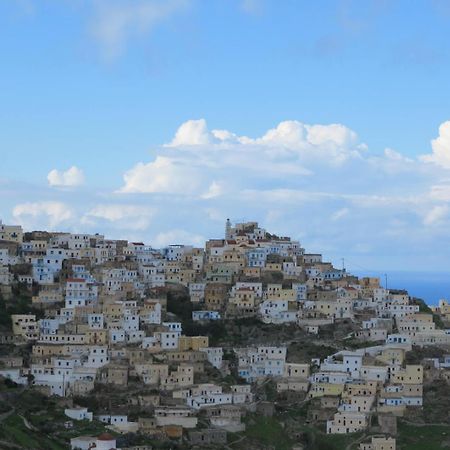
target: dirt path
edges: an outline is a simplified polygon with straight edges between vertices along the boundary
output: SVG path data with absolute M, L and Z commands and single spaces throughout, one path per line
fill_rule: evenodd
M 351 450 L 352 446 L 353 446 L 360 443 L 365 440 L 366 440 L 366 438 L 370 437 L 370 435 L 364 434 L 364 435 L 357 439 L 351 442 L 346 446 L 345 450 Z
M 0 439 L 0 448 L 11 449 L 23 449 L 23 447 L 16 444 L 10 443 L 12 442 L 8 442 L 1 440 Z M 2 445 L 5 447 L 1 447 Z
M 39 431 L 38 429 L 31 424 L 30 423 L 24 416 L 20 415 L 18 416 L 22 419 L 25 426 L 28 430 L 33 431 Z
M 231 447 L 232 446 L 241 442 L 246 439 L 246 435 L 244 434 L 237 439 L 232 442 L 227 444 L 226 448 L 230 450 L 232 450 Z

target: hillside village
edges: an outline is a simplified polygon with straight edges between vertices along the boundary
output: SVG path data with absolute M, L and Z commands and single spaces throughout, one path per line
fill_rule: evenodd
M 254 222 L 232 224 L 228 219 L 222 238 L 207 240 L 203 249 L 181 244 L 156 249 L 144 243 L 108 239 L 104 236 L 45 231 L 24 231 L 20 226 L 0 224 L 0 405 L 0 448 L 66 448 L 88 450 L 173 448 L 274 449 L 336 449 L 387 450 L 424 448 L 429 439 L 425 425 L 440 439 L 439 444 L 450 446 L 450 304 L 444 300 L 434 309 L 402 290 L 389 289 L 376 278 L 355 276 L 323 259 L 321 254 L 307 252 L 298 241 L 272 234 Z M 415 436 L 407 430 L 424 428 L 422 435 Z M 11 434 L 15 426 L 24 431 Z

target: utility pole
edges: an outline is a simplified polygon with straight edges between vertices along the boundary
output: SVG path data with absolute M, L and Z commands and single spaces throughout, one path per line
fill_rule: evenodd
M 345 271 L 345 258 L 342 258 L 342 270 Z
M 385 290 L 389 289 L 388 288 L 388 276 L 386 272 L 385 274 Z

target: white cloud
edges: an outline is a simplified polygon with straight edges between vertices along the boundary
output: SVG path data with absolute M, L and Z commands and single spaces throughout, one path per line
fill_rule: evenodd
M 223 233 L 222 221 L 227 217 L 260 221 L 273 231 L 306 239 L 305 246 L 320 242 L 327 251 L 340 257 L 354 253 L 358 258 L 365 254 L 362 249 L 373 248 L 373 239 L 378 242 L 380 255 L 389 254 L 394 247 L 398 260 L 412 248 L 425 259 L 429 248 L 440 248 L 437 242 L 445 232 L 445 227 L 436 225 L 446 224 L 450 197 L 450 176 L 443 166 L 425 163 L 423 158 L 414 158 L 388 147 L 380 154 L 371 152 L 354 131 L 342 124 L 308 124 L 294 120 L 284 121 L 257 136 L 249 136 L 222 129 L 210 130 L 204 118 L 183 123 L 167 144 L 153 150 L 151 161 L 138 163 L 125 173 L 121 192 L 160 194 L 150 197 L 164 216 L 160 223 L 172 223 L 181 219 L 186 233 L 220 237 Z M 156 243 L 181 242 L 183 235 L 165 232 L 157 236 Z M 431 156 L 446 143 L 445 125 L 433 145 Z M 381 261 L 382 256 L 374 255 L 375 260 Z M 383 261 L 392 266 L 393 260 Z M 318 252 L 322 248 L 311 248 Z
M 280 123 L 277 127 L 268 131 L 258 142 L 270 144 L 281 145 L 291 148 L 301 148 L 307 144 L 318 146 L 326 144 L 331 144 L 335 146 L 346 147 L 353 145 L 358 142 L 356 133 L 341 124 L 321 125 L 307 125 L 297 121 L 285 121 Z
M 390 148 L 386 148 L 384 151 L 382 156 L 369 156 L 367 159 L 368 163 L 372 165 L 376 169 L 391 174 L 399 174 L 409 172 L 416 172 L 421 170 L 421 168 L 418 164 L 417 161 L 402 154 Z
M 425 225 L 431 225 L 431 226 L 439 224 L 449 216 L 450 211 L 450 207 L 447 205 L 439 205 L 431 208 L 426 214 L 423 221 Z
M 201 196 L 204 199 L 211 199 L 219 196 L 223 194 L 224 190 L 223 186 L 219 183 L 215 181 L 213 181 L 206 192 Z
M 226 150 L 235 145 L 243 150 L 240 151 L 250 151 L 251 147 L 263 148 L 268 155 L 278 156 L 290 154 L 314 159 L 323 158 L 334 163 L 342 162 L 351 157 L 359 157 L 366 151 L 367 146 L 359 142 L 357 134 L 353 131 L 341 124 L 320 125 L 310 125 L 297 121 L 282 121 L 274 128 L 267 131 L 262 137 L 250 138 L 246 136 L 239 136 L 228 130 L 209 130 L 205 118 L 197 120 L 188 120 L 179 127 L 172 141 L 165 147 L 177 147 L 181 148 L 194 146 L 199 147 L 203 146 L 210 147 L 215 146 Z
M 430 193 L 430 198 L 433 200 L 441 201 L 446 202 L 450 202 L 450 184 L 441 184 L 439 185 L 435 185 L 431 186 Z
M 68 193 L 64 190 L 49 191 L 60 198 L 69 197 L 71 206 L 54 202 L 34 201 L 39 192 L 28 194 L 29 204 L 11 200 L 9 208 L 18 203 L 11 220 L 21 223 L 27 228 L 56 228 L 74 231 L 99 232 L 111 237 L 141 240 L 157 246 L 183 242 L 201 246 L 203 237 L 223 237 L 225 218 L 236 220 L 257 220 L 270 231 L 299 238 L 309 251 L 325 251 L 327 258 L 356 258 L 358 264 L 368 267 L 398 265 L 403 267 L 422 264 L 439 269 L 449 258 L 442 243 L 450 238 L 450 173 L 442 165 L 407 156 L 389 148 L 380 153 L 371 152 L 361 141 L 356 133 L 343 125 L 305 124 L 299 121 L 285 121 L 258 135 L 250 137 L 224 129 L 209 130 L 205 120 L 184 123 L 169 144 L 153 150 L 148 161 L 133 162 L 124 174 L 122 188 L 108 199 L 103 194 L 88 198 L 82 190 Z M 6 183 L 0 186 L 5 198 L 22 195 L 26 187 Z M 445 147 L 445 131 L 441 131 L 428 156 L 434 158 L 437 148 Z
M 366 145 L 359 143 L 358 138 L 356 133 L 343 125 L 339 124 L 321 125 L 312 125 L 304 124 L 298 121 L 283 121 L 275 128 L 270 130 L 263 136 L 253 142 L 271 147 L 283 147 L 297 152 L 304 158 L 308 160 L 317 160 L 322 159 L 334 164 L 341 164 L 350 158 L 361 157 L 361 153 L 367 149 Z
M 387 159 L 392 161 L 407 162 L 412 162 L 413 160 L 404 156 L 400 153 L 390 148 L 386 148 L 384 151 L 384 154 Z
M 278 203 L 286 205 L 293 204 L 298 204 L 317 201 L 326 197 L 332 196 L 332 194 L 316 192 L 312 192 L 307 190 L 303 190 L 280 188 L 266 190 L 264 189 L 248 189 L 241 191 L 241 198 L 250 202 L 261 202 Z
M 187 194 L 192 193 L 195 189 L 198 181 L 194 170 L 185 164 L 180 164 L 177 160 L 169 158 L 165 156 L 158 156 L 153 163 L 139 163 L 124 174 L 125 186 L 118 192 L 125 193 L 156 193 Z
M 337 221 L 348 215 L 350 211 L 349 208 L 341 208 L 333 213 L 331 216 L 331 220 L 333 221 Z
M 176 13 L 183 10 L 190 2 L 190 0 L 137 0 L 129 1 L 107 0 L 100 0 L 96 2 L 97 8 L 94 20 L 92 21 L 91 30 L 93 35 L 99 43 L 103 51 L 105 57 L 109 60 L 117 58 L 125 49 L 129 40 L 138 37 L 145 37 L 159 24 L 168 19 Z
M 450 121 L 446 121 L 440 125 L 439 130 L 439 136 L 431 142 L 433 151 L 432 154 L 424 155 L 420 158 L 425 162 L 433 163 L 446 169 L 450 169 Z
M 16 221 L 27 229 L 34 229 L 39 228 L 44 229 L 48 228 L 53 229 L 66 223 L 75 217 L 72 209 L 64 203 L 55 201 L 43 201 L 41 202 L 29 202 L 16 205 L 13 210 L 13 216 Z
M 102 226 L 102 222 L 106 221 L 112 224 L 115 228 L 122 229 L 127 229 L 135 231 L 141 231 L 148 228 L 155 214 L 155 209 L 150 207 L 139 205 L 115 204 L 102 204 L 92 207 L 81 219 L 82 222 L 91 226 Z
M 84 182 L 84 175 L 82 170 L 75 166 L 71 166 L 68 170 L 64 171 L 60 171 L 56 169 L 51 170 L 47 175 L 47 179 L 50 186 L 57 187 L 73 187 L 82 185 Z
M 148 163 L 140 162 L 124 174 L 124 185 L 119 191 L 125 193 L 161 193 L 194 195 L 205 198 L 211 198 L 220 194 L 226 184 L 229 192 L 255 180 L 303 177 L 311 175 L 316 165 L 334 166 L 343 165 L 347 161 L 354 159 L 361 159 L 366 151 L 366 146 L 359 141 L 355 132 L 340 124 L 322 125 L 309 125 L 296 121 L 281 122 L 277 127 L 269 130 L 260 137 L 254 138 L 239 136 L 228 130 L 209 130 L 205 119 L 187 121 L 180 126 L 170 143 L 157 150 L 155 160 Z M 219 185 L 217 179 L 223 180 Z
M 211 143 L 211 136 L 208 130 L 207 125 L 205 119 L 201 119 L 197 120 L 189 120 L 182 124 L 178 129 L 173 139 L 169 145 L 174 147 L 179 146 L 206 145 Z

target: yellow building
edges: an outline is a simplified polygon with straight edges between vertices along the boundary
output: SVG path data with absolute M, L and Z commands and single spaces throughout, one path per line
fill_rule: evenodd
M 261 268 L 257 267 L 245 267 L 243 270 L 244 277 L 245 276 L 251 278 L 260 278 L 261 274 Z
M 15 225 L 7 225 L 3 224 L 0 220 L 0 240 L 11 241 L 11 242 L 22 243 L 23 241 L 23 231 L 21 226 Z
M 98 330 L 87 330 L 85 334 L 86 334 L 86 342 L 89 344 L 100 345 L 104 345 L 108 343 L 108 330 L 100 329 Z
M 26 339 L 37 339 L 39 336 L 39 328 L 36 320 L 36 316 L 31 314 L 12 314 L 11 317 L 13 330 L 13 334 L 24 337 Z
M 396 450 L 396 441 L 394 438 L 376 437 L 372 437 L 370 443 L 361 443 L 359 447 L 360 450 Z
M 137 375 L 142 378 L 143 382 L 146 384 L 150 384 L 159 385 L 161 378 L 167 378 L 169 373 L 169 368 L 168 364 L 139 363 L 134 366 L 134 368 Z
M 352 433 L 364 430 L 368 424 L 368 418 L 366 414 L 361 412 L 337 412 L 334 416 L 333 420 L 327 421 L 327 434 L 345 434 Z
M 322 383 L 316 383 L 312 385 L 308 395 L 310 399 L 313 398 L 325 396 L 341 396 L 344 390 L 344 384 Z
M 282 264 L 280 263 L 267 263 L 263 269 L 263 271 L 267 271 L 282 272 Z
M 235 291 L 233 295 L 230 297 L 229 302 L 235 305 L 239 308 L 251 308 L 255 306 L 256 295 L 254 291 L 249 288 L 242 288 Z
M 183 387 L 191 386 L 194 382 L 194 366 L 187 364 L 180 364 L 176 371 L 171 372 L 167 377 L 161 377 L 160 384 L 161 388 L 170 390 L 177 389 Z
M 178 350 L 182 352 L 191 350 L 195 351 L 199 351 L 200 348 L 204 348 L 209 347 L 209 338 L 206 336 L 180 336 L 178 342 Z
M 383 349 L 381 354 L 377 356 L 376 355 L 376 359 L 386 364 L 395 366 L 399 366 L 403 364 L 405 357 L 405 350 L 402 348 L 393 348 L 389 347 Z
M 120 320 L 123 318 L 124 312 L 124 308 L 125 310 L 123 303 L 109 303 L 103 305 L 102 311 L 104 315 L 105 321 L 107 322 L 115 320 Z
M 310 373 L 310 365 L 306 363 L 286 363 L 284 368 L 284 372 L 283 376 L 287 378 L 301 378 L 306 379 L 309 377 Z
M 420 365 L 406 365 L 405 369 L 401 369 L 396 371 L 392 374 L 391 379 L 392 383 L 397 384 L 423 384 L 423 367 Z
M 179 283 L 187 287 L 191 282 L 195 281 L 196 271 L 193 269 L 181 269 L 179 273 Z
M 205 295 L 205 303 L 206 309 L 211 310 L 219 310 L 224 308 L 228 300 L 228 295 L 229 285 L 224 283 L 208 283 L 205 288 L 204 297 Z
M 314 309 L 319 313 L 327 317 L 334 317 L 336 316 L 337 306 L 337 302 L 334 300 L 319 300 L 314 303 Z

